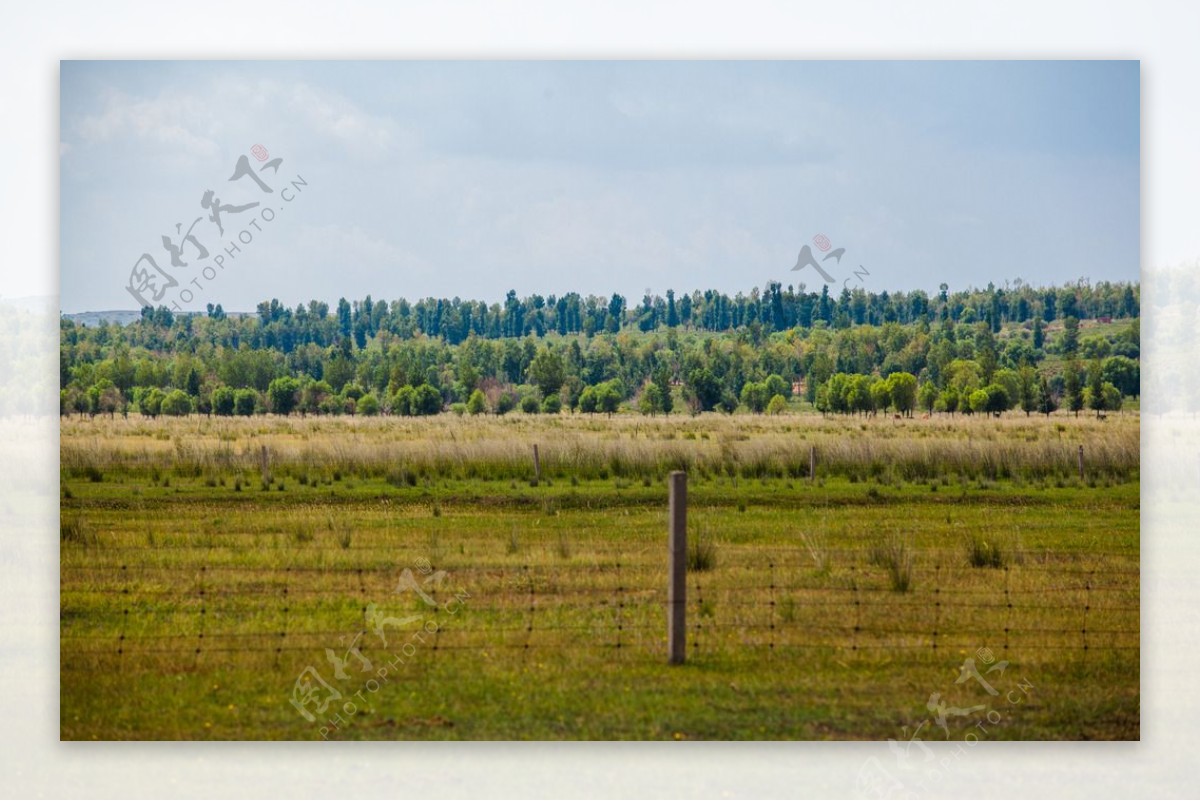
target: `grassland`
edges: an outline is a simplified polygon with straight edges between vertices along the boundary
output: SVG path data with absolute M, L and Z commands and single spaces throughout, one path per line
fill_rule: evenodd
M 1130 739 L 1139 735 L 1139 442 L 1137 417 L 834 419 L 792 414 L 779 416 L 570 417 L 315 419 L 67 420 L 61 425 L 61 732 L 63 739 L 656 739 L 903 738 L 935 713 L 926 706 L 932 693 L 961 708 L 982 703 L 1001 717 L 984 739 Z M 675 468 L 689 471 L 689 535 L 708 555 L 689 577 L 689 660 L 681 667 L 665 660 L 666 474 Z M 298 679 L 310 665 L 342 696 L 310 722 L 290 702 Z M 961 738 L 968 720 L 948 719 L 948 731 L 926 725 L 925 739 Z M 992 697 L 976 680 L 955 684 L 968 657 L 999 694 Z M 375 611 L 404 622 L 373 628 L 363 614 Z M 808 479 L 810 447 L 817 452 L 817 480 Z M 325 650 L 346 661 L 340 680 Z M 540 476 L 534 477 L 532 445 L 539 444 Z M 1078 479 L 1078 446 L 1084 446 L 1085 477 Z

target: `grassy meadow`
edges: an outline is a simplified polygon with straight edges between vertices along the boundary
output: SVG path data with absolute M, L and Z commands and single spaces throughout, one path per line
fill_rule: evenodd
M 61 423 L 61 737 L 78 739 L 907 739 L 921 723 L 923 739 L 959 739 L 989 713 L 985 739 L 1137 739 L 1139 735 L 1139 427 L 1138 414 L 911 418 L 829 418 L 796 412 L 775 416 L 522 415 L 350 418 L 68 418 Z M 666 664 L 666 477 L 671 470 L 687 470 L 689 487 L 688 662 Z M 952 707 L 981 709 L 959 718 L 936 706 L 932 693 Z

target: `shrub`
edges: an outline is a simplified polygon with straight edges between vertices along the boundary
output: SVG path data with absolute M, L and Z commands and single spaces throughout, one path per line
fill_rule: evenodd
M 239 416 L 250 416 L 254 414 L 258 403 L 258 396 L 256 390 L 245 388 L 234 391 L 234 413 Z
M 480 389 L 476 389 L 471 394 L 467 402 L 467 412 L 473 416 L 487 412 L 487 402 L 486 397 Z
M 183 416 L 191 413 L 193 409 L 191 398 L 183 390 L 177 389 L 166 395 L 162 402 L 161 409 L 162 413 L 171 416 Z
M 374 393 L 368 393 L 359 399 L 356 409 L 357 412 L 365 416 L 375 416 L 379 414 L 380 408 L 379 402 Z
M 213 390 L 211 397 L 212 409 L 214 413 L 220 416 L 233 416 L 235 408 L 235 392 L 232 388 L 225 386 L 220 386 Z

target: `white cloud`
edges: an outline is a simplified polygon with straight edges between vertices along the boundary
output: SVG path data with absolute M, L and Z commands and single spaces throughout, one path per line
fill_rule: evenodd
M 135 97 L 116 90 L 109 90 L 103 97 L 104 107 L 99 113 L 85 116 L 79 121 L 76 130 L 80 137 L 90 144 L 102 144 L 129 137 L 163 146 L 178 154 L 205 157 L 216 156 L 221 151 L 213 137 L 219 126 L 213 121 L 207 105 L 194 95 L 171 93 L 164 93 L 153 99 Z
M 286 100 L 290 109 L 306 119 L 312 130 L 318 134 L 338 140 L 352 150 L 366 150 L 370 154 L 377 154 L 388 149 L 392 141 L 391 126 L 386 121 L 369 115 L 347 100 L 331 92 L 316 89 L 306 83 L 296 83 L 287 91 Z

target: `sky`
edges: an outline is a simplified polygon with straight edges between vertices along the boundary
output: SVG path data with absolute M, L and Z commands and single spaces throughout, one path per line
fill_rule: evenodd
M 861 286 L 869 291 L 980 287 L 1018 282 L 1040 285 L 1139 279 L 1140 74 L 1138 61 L 961 61 L 241 62 L 63 61 L 60 70 L 60 310 L 67 312 L 138 308 L 141 301 L 194 311 L 219 302 L 227 311 L 249 311 L 272 297 L 291 307 L 313 300 L 455 297 L 501 303 L 506 293 L 624 295 L 635 303 L 643 294 L 715 289 L 733 294 L 776 281 L 814 291 Z M 810 266 L 794 269 L 806 244 L 832 283 Z

